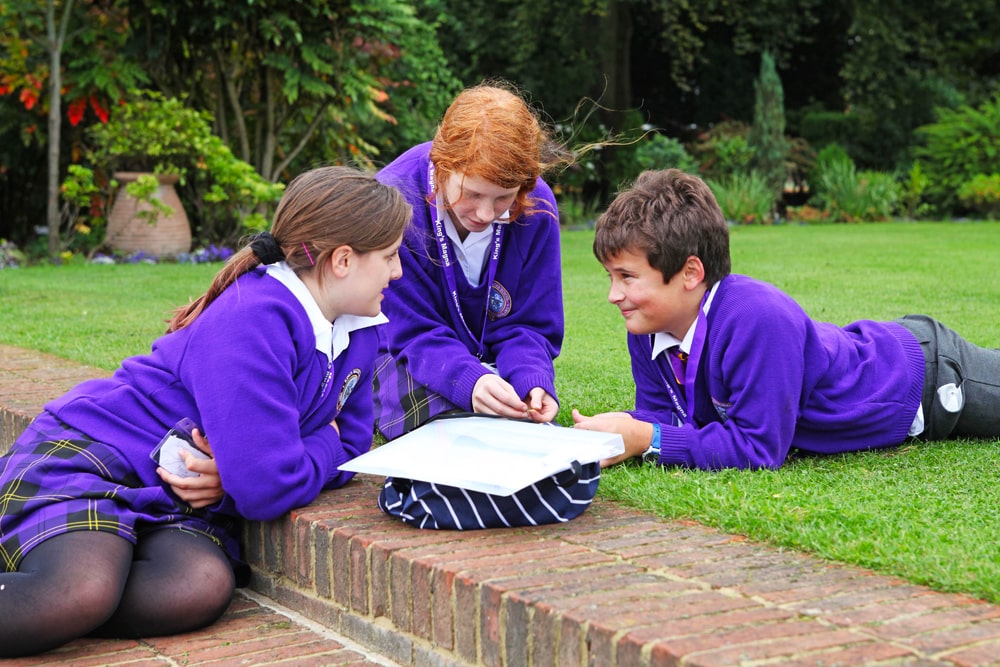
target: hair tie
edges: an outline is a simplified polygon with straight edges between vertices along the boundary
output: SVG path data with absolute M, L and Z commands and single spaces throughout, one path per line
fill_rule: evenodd
M 315 263 L 307 247 L 305 242 L 302 242 L 301 245 L 306 255 L 309 260 L 311 266 L 315 266 Z
M 252 250 L 261 264 L 272 264 L 281 261 L 285 259 L 285 255 L 277 242 L 271 234 L 267 232 L 261 232 L 252 237 L 250 244 Z

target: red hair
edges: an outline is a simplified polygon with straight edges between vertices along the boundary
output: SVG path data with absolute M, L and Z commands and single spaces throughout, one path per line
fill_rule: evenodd
M 429 157 L 437 172 L 436 183 L 444 182 L 451 174 L 461 173 L 468 177 L 480 177 L 502 188 L 519 188 L 510 214 L 513 218 L 533 211 L 533 202 L 528 195 L 535 187 L 536 181 L 549 166 L 544 161 L 543 155 L 550 141 L 537 115 L 520 96 L 506 85 L 482 84 L 467 89 L 460 93 L 446 111 L 433 141 Z

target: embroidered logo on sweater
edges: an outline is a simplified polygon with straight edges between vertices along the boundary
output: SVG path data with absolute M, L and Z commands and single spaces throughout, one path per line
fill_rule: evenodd
M 345 379 L 340 392 L 337 403 L 337 411 L 339 412 L 343 407 L 349 397 L 356 387 L 361 375 L 361 370 L 358 368 L 354 368 Z
M 495 280 L 491 287 L 488 303 L 488 315 L 490 320 L 493 321 L 507 316 L 511 310 L 511 298 L 509 293 L 506 289 L 500 282 Z

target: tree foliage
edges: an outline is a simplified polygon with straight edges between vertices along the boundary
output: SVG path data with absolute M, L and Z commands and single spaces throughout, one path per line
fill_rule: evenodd
M 60 246 L 59 186 L 61 166 L 61 141 L 63 96 L 67 96 L 69 120 L 74 125 L 80 121 L 88 102 L 100 119 L 107 120 L 107 100 L 118 98 L 122 90 L 144 80 L 144 73 L 133 64 L 121 58 L 117 49 L 121 42 L 121 32 L 110 28 L 121 21 L 121 3 L 114 0 L 10 0 L 0 4 L 0 41 L 5 56 L 0 60 L 0 94 L 16 93 L 27 110 L 36 109 L 48 118 L 43 141 L 47 142 L 47 202 L 48 254 L 54 261 L 58 261 Z M 74 55 L 64 62 L 63 53 L 71 50 Z
M 941 210 L 952 210 L 959 202 L 958 194 L 978 175 L 988 175 L 998 172 L 1000 163 L 1000 94 L 978 106 L 963 105 L 956 109 L 938 108 L 936 122 L 923 126 L 916 131 L 922 142 L 914 149 L 929 183 L 925 196 Z
M 401 0 L 336 0 L 332 2 L 259 0 L 152 0 L 132 8 L 137 39 L 132 46 L 137 53 L 147 54 L 144 61 L 163 91 L 172 96 L 187 96 L 189 105 L 212 111 L 220 135 L 265 178 L 276 181 L 288 175 L 291 166 L 325 161 L 357 161 L 369 158 L 378 151 L 366 138 L 366 131 L 376 125 L 395 124 L 450 95 L 453 85 L 428 27 L 416 20 L 410 4 Z
M 903 3 L 887 0 L 853 0 L 853 21 L 847 36 L 849 47 L 841 74 L 843 88 L 850 110 L 860 120 L 855 159 L 882 168 L 890 168 L 909 159 L 915 128 L 933 122 L 935 107 L 956 107 L 964 103 L 976 104 L 1000 89 L 1000 15 L 993 0 L 943 0 L 931 3 Z

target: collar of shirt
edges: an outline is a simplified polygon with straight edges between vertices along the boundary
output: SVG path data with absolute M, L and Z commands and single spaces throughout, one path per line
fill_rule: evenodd
M 439 195 L 437 199 L 437 210 L 443 215 L 445 232 L 453 244 L 455 259 L 461 267 L 470 285 L 478 285 L 482 276 L 482 270 L 492 245 L 494 231 L 492 225 L 481 232 L 470 232 L 463 241 L 459 237 L 456 226 L 450 214 L 444 206 L 443 198 Z M 509 210 L 498 220 L 505 221 L 509 216 Z
M 683 339 L 678 339 L 674 336 L 665 332 L 658 332 L 653 335 L 652 353 L 651 358 L 654 359 L 662 353 L 675 346 L 679 346 L 681 352 L 689 355 L 698 322 L 697 318 L 692 324 L 686 333 Z M 703 311 L 707 316 L 716 292 L 720 283 L 716 282 L 710 289 L 705 299 L 703 307 Z
M 303 307 L 312 325 L 316 343 L 316 349 L 326 355 L 329 361 L 335 360 L 349 345 L 349 335 L 352 331 L 387 322 L 389 321 L 383 313 L 373 317 L 350 315 L 341 315 L 331 324 L 325 317 L 308 288 L 288 265 L 284 261 L 266 266 L 267 274 L 276 279 L 286 287 Z

